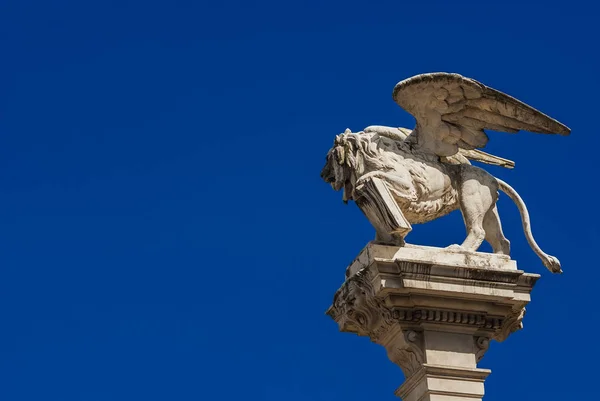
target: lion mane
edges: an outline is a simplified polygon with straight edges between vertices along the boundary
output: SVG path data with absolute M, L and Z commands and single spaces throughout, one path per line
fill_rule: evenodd
M 328 162 L 323 172 L 324 176 L 330 174 L 331 178 L 328 180 L 336 190 L 344 189 L 343 202 L 354 199 L 357 195 L 357 187 L 362 177 L 372 172 L 383 172 L 392 175 L 408 175 L 412 184 L 412 196 L 407 197 L 405 188 L 399 189 L 392 181 L 383 179 L 392 194 L 410 223 L 424 223 L 458 208 L 457 191 L 449 185 L 447 190 L 440 196 L 431 198 L 430 190 L 427 184 L 426 169 L 439 165 L 437 160 L 430 160 L 431 166 L 426 163 L 432 156 L 428 154 L 419 154 L 417 159 L 414 155 L 414 151 L 406 141 L 401 142 L 381 135 L 377 133 L 365 132 L 352 133 L 347 132 L 336 136 L 333 147 L 328 154 Z M 448 173 L 452 173 L 452 168 L 457 166 L 448 166 Z M 398 166 L 402 166 L 403 171 L 398 171 Z

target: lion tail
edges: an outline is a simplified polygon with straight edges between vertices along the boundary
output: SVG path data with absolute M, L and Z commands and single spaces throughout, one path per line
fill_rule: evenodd
M 497 178 L 496 179 L 499 185 L 499 189 L 511 198 L 518 208 L 520 213 L 524 232 L 529 245 L 542 261 L 545 267 L 554 273 L 562 273 L 560 261 L 555 257 L 547 254 L 541 250 L 541 249 L 534 239 L 531 229 L 530 217 L 526 205 L 518 193 L 509 185 L 505 182 Z

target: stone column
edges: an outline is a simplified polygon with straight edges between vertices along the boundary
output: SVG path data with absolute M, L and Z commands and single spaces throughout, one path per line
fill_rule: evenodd
M 526 305 L 530 300 L 530 292 L 539 275 L 526 273 L 517 269 L 515 261 L 504 255 L 465 252 L 445 249 L 409 245 L 398 247 L 369 244 L 347 269 L 345 282 L 335 295 L 333 305 L 326 311 L 338 324 L 341 331 L 367 336 L 374 342 L 384 347 L 390 359 L 403 370 L 406 380 L 394 393 L 405 401 L 440 401 L 481 400 L 484 394 L 484 381 L 492 371 L 478 368 L 477 364 L 487 350 L 491 340 L 503 341 L 513 332 L 521 328 Z

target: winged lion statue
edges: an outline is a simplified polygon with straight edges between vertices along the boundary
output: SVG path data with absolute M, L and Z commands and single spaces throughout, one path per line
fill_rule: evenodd
M 480 151 L 489 142 L 485 130 L 516 133 L 522 130 L 536 133 L 570 135 L 569 128 L 519 100 L 471 79 L 453 73 L 430 73 L 415 76 L 399 82 L 393 90 L 393 100 L 416 119 L 416 127 L 412 129 L 378 126 L 371 126 L 353 134 L 349 129 L 335 138 L 333 147 L 329 150 L 321 177 L 337 191 L 343 189 L 343 201 L 354 200 L 376 230 L 375 242 L 402 246 L 413 224 L 426 223 L 458 209 L 462 212 L 467 232 L 466 238 L 462 244 L 451 245 L 450 248 L 473 252 L 478 250 L 484 240 L 489 241 L 494 253 L 509 255 L 511 245 L 503 233 L 496 205 L 499 190 L 507 194 L 516 204 L 520 212 L 527 241 L 546 267 L 554 273 L 562 273 L 560 260 L 543 252 L 532 235 L 528 211 L 522 199 L 511 186 L 482 169 L 471 164 L 470 160 L 510 168 L 514 168 L 514 162 Z

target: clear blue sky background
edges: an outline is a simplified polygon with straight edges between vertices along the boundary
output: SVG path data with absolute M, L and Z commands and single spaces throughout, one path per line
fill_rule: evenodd
M 600 240 L 597 215 L 599 62 L 597 12 L 581 2 L 374 2 L 106 1 L 4 1 L 0 3 L 0 358 L 0 397 L 3 401 L 214 400 L 315 401 L 394 400 L 393 390 L 403 382 L 402 372 L 387 359 L 383 350 L 366 339 L 343 333 L 324 313 L 343 279 L 345 267 L 374 234 L 355 205 L 343 206 L 341 196 L 318 178 L 333 137 L 348 127 L 357 131 L 372 123 L 411 127 L 414 120 L 390 99 L 394 83 L 417 73 L 439 71 L 458 72 L 513 95 L 571 126 L 572 137 L 492 133 L 488 151 L 516 160 L 516 170 L 489 169 L 515 187 L 529 205 L 538 243 L 563 261 L 564 276 L 551 276 L 526 244 L 516 208 L 504 195 L 500 202 L 501 216 L 520 268 L 542 274 L 525 320 L 525 329 L 502 344 L 493 343 L 481 366 L 494 369 L 486 384 L 486 400 L 596 400 L 596 346 L 598 267 L 592 256 Z M 416 227 L 408 239 L 413 243 L 443 246 L 462 241 L 465 233 L 459 212 L 430 224 Z

